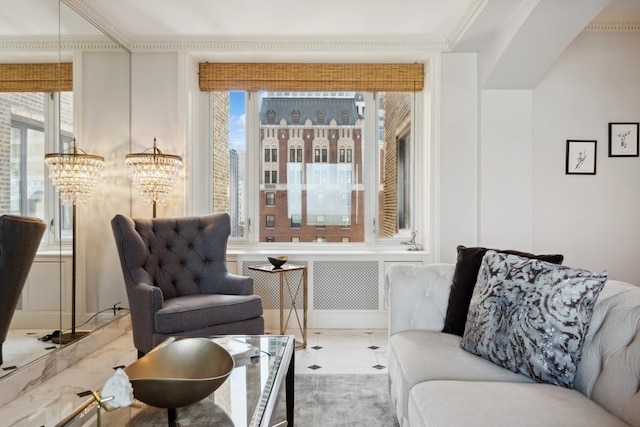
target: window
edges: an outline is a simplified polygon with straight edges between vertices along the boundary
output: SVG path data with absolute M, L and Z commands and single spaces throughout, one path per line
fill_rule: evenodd
M 265 195 L 265 202 L 266 206 L 275 206 L 275 193 L 273 192 L 266 192 Z
M 350 122 L 350 115 L 349 111 L 342 111 L 341 116 L 341 124 L 344 125 L 348 125 Z
M 275 148 L 265 148 L 264 153 L 264 161 L 268 163 L 271 162 L 276 162 L 278 161 L 277 156 L 277 149 Z
M 39 92 L 0 93 L 0 101 L 6 109 L 6 113 L 0 116 L 0 128 L 8 129 L 6 133 L 0 135 L 0 139 L 8 149 L 9 162 L 0 166 L 0 185 L 6 189 L 0 198 L 0 212 L 36 217 L 53 226 L 53 230 L 44 234 L 43 245 L 53 245 L 60 241 L 70 242 L 72 235 L 72 207 L 59 205 L 55 190 L 48 178 L 48 171 L 44 163 L 45 153 L 63 151 L 70 147 L 72 139 L 73 121 L 72 92 L 49 93 Z M 56 147 L 56 130 L 58 126 L 53 117 L 60 117 L 60 134 L 59 141 L 60 147 Z
M 273 215 L 266 215 L 266 222 L 265 226 L 268 228 L 275 228 L 275 216 Z
M 328 159 L 328 151 L 326 147 L 319 147 L 314 149 L 314 162 L 317 163 L 327 163 Z
M 277 171 L 265 171 L 264 178 L 264 183 L 267 184 L 276 184 L 277 182 Z
M 415 140 L 416 128 L 414 108 L 419 95 L 408 92 L 369 93 L 343 92 L 282 92 L 277 93 L 263 92 L 221 92 L 229 98 L 229 143 L 236 152 L 237 172 L 232 179 L 235 190 L 227 191 L 238 196 L 238 210 L 231 220 L 239 232 L 231 238 L 242 238 L 254 243 L 266 241 L 267 236 L 276 237 L 281 241 L 317 242 L 316 228 L 324 229 L 322 239 L 332 243 L 382 244 L 403 241 L 418 227 L 415 196 L 416 168 L 414 163 L 421 149 Z M 259 227 L 245 227 L 244 223 L 252 216 L 266 218 Z M 276 226 L 275 215 L 288 219 Z M 281 194 L 275 207 L 275 186 Z M 278 150 L 285 150 L 282 157 L 278 159 Z M 254 233 L 247 235 L 245 230 L 253 228 Z M 235 123 L 244 123 L 236 129 Z M 262 209 L 271 209 L 272 215 Z M 278 171 L 285 174 L 278 178 Z
M 289 162 L 292 163 L 301 163 L 302 161 L 302 148 L 290 148 L 289 151 Z

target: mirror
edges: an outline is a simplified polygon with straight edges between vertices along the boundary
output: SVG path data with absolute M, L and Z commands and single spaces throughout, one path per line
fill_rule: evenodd
M 33 92 L 0 92 L 0 120 L 10 120 L 11 135 L 0 136 L 0 164 L 12 165 L 4 172 L 0 169 L 0 214 L 9 213 L 40 217 L 49 225 L 30 272 L 3 347 L 4 360 L 0 376 L 8 375 L 37 358 L 49 354 L 61 346 L 54 340 L 56 333 L 69 331 L 72 320 L 72 287 L 73 273 L 71 207 L 61 206 L 54 188 L 44 176 L 48 173 L 44 164 L 44 154 L 59 151 L 75 137 L 79 148 L 103 156 L 106 140 L 129 152 L 130 137 L 129 102 L 130 56 L 128 51 L 110 38 L 61 0 L 0 0 L 0 64 L 46 64 L 73 63 L 73 91 Z M 90 331 L 127 312 L 113 309 L 112 303 L 125 300 L 119 290 L 100 290 L 89 272 L 93 267 L 92 260 L 103 255 L 90 253 L 94 249 L 81 234 L 91 227 L 87 222 L 88 211 L 99 209 L 107 191 L 102 187 L 88 208 L 79 208 L 78 219 L 81 223 L 76 238 L 76 330 Z M 103 92 L 113 89 L 99 80 L 118 76 L 117 97 Z M 99 103 L 106 104 L 99 118 L 91 116 Z M 108 306 L 102 306 L 102 299 L 110 301 Z M 35 107 L 25 101 L 37 100 Z M 111 184 L 107 176 L 105 185 Z M 107 252 L 97 244 L 97 249 Z

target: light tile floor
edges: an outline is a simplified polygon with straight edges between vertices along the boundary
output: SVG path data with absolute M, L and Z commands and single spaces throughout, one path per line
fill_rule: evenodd
M 384 330 L 354 330 L 332 329 L 308 330 L 307 339 L 308 343 L 307 348 L 297 350 L 295 357 L 295 369 L 297 374 L 358 374 L 387 373 L 387 354 L 388 332 Z
M 60 373 L 50 380 L 32 389 L 24 396 L 18 398 L 0 408 L 0 419 L 8 426 L 52 426 L 88 398 L 78 397 L 77 393 L 88 390 L 99 390 L 105 381 L 113 375 L 113 369 L 118 366 L 127 365 L 135 361 L 136 351 L 132 343 L 131 331 L 112 341 L 113 342 Z M 313 329 L 308 331 L 308 348 L 297 350 L 295 354 L 295 374 L 387 374 L 387 350 L 388 338 L 386 330 Z M 277 333 L 275 330 L 266 333 Z

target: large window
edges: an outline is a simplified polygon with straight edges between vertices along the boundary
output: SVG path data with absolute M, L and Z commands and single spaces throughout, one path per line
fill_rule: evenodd
M 60 238 L 64 240 L 72 238 L 72 208 L 60 206 L 53 187 L 49 182 L 47 169 L 44 163 L 45 153 L 63 150 L 69 147 L 72 137 L 72 92 L 63 92 L 59 94 L 36 92 L 0 93 L 0 129 L 8 130 L 0 133 L 0 150 L 6 152 L 9 162 L 0 166 L 0 185 L 5 191 L 0 192 L 0 213 L 8 213 L 40 218 L 51 226 L 43 238 L 43 244 L 55 244 Z M 61 132 L 57 134 L 58 124 L 57 117 Z M 59 142 L 60 148 L 56 147 Z
M 213 92 L 214 127 L 227 128 L 228 136 L 217 141 L 228 141 L 228 145 L 214 150 L 227 149 L 236 153 L 228 167 L 230 180 L 229 189 L 214 188 L 214 198 L 238 199 L 229 210 L 232 216 L 232 238 L 251 242 L 285 242 L 308 243 L 320 241 L 341 244 L 379 244 L 407 239 L 419 226 L 414 220 L 420 217 L 415 192 L 416 126 L 414 115 L 417 94 L 408 92 L 367 93 L 361 92 Z M 277 205 L 273 202 L 275 193 L 280 193 Z M 228 122 L 220 124 L 220 117 L 228 117 Z M 225 108 L 228 114 L 220 114 L 220 108 Z M 218 169 L 213 175 L 226 174 Z M 265 218 L 252 223 L 251 218 Z M 322 237 L 318 238 L 318 229 L 322 229 Z

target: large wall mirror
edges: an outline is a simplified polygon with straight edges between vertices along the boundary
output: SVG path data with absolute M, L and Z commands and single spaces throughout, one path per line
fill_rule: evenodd
M 0 85 L 0 213 L 38 217 L 45 221 L 47 228 L 11 322 L 9 332 L 3 346 L 4 360 L 0 376 L 9 375 L 37 358 L 49 354 L 67 343 L 54 340 L 57 333 L 70 332 L 74 316 L 77 331 L 88 332 L 127 312 L 111 311 L 111 305 L 123 300 L 122 290 L 106 288 L 92 272 L 111 267 L 94 264 L 105 259 L 104 254 L 110 250 L 90 235 L 95 229 L 90 220 L 103 203 L 112 204 L 114 181 L 124 179 L 115 164 L 130 148 L 130 55 L 127 49 L 106 35 L 62 0 L 0 0 L 2 11 L 0 22 Z M 78 208 L 76 234 L 74 237 L 72 208 L 61 204 L 57 193 L 49 179 L 44 157 L 46 153 L 61 152 L 69 148 L 75 138 L 79 149 L 106 157 L 107 167 L 90 203 Z M 41 86 L 31 80 L 45 79 L 54 88 Z M 108 230 L 108 223 L 101 217 L 100 234 Z M 21 64 L 13 74 L 7 64 Z M 76 239 L 75 271 L 72 241 Z M 72 79 L 64 81 L 69 72 Z M 128 206 L 128 200 L 119 203 Z

